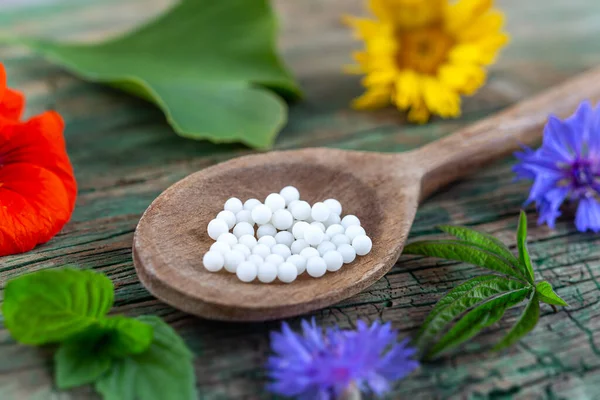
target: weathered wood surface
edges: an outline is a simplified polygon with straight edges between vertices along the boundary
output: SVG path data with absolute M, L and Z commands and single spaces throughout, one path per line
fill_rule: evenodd
M 248 399 L 271 398 L 263 390 L 264 379 L 262 367 L 268 350 L 268 331 L 279 327 L 277 322 L 261 324 L 232 324 L 196 319 L 155 300 L 140 284 L 132 267 L 131 244 L 135 224 L 148 204 L 170 184 L 208 165 L 251 152 L 238 145 L 219 146 L 181 139 L 172 133 L 157 109 L 114 91 L 80 81 L 23 49 L 1 46 L 0 59 L 7 67 L 11 84 L 27 92 L 29 115 L 52 106 L 66 117 L 68 145 L 81 190 L 73 220 L 53 241 L 27 254 L 0 259 L 0 282 L 27 272 L 72 263 L 102 271 L 116 283 L 118 311 L 132 315 L 159 314 L 174 326 L 198 355 L 195 363 L 201 399 Z M 346 103 L 359 92 L 358 78 L 341 75 L 339 71 L 355 44 L 339 21 L 341 13 L 359 13 L 362 0 L 276 0 L 276 6 L 285 28 L 281 42 L 286 59 L 306 91 L 306 100 L 292 107 L 290 123 L 276 143 L 279 149 L 318 146 L 392 152 L 414 148 L 442 136 L 600 62 L 600 3 L 593 0 L 498 0 L 498 5 L 506 10 L 513 41 L 491 73 L 489 84 L 473 98 L 465 100 L 464 117 L 455 121 L 437 121 L 425 126 L 408 126 L 394 110 L 369 113 L 350 111 Z M 567 213 L 554 231 L 542 226 L 529 229 L 537 276 L 550 281 L 571 306 L 557 313 L 544 306 L 539 324 L 532 334 L 510 349 L 497 355 L 486 351 L 516 319 L 519 309 L 508 313 L 504 320 L 451 356 L 426 366 L 399 384 L 390 398 L 439 399 L 600 399 L 600 240 L 597 235 L 577 233 Z M 353 325 L 357 319 L 390 321 L 407 336 L 414 333 L 440 294 L 479 271 L 468 265 L 402 257 L 388 275 L 360 295 L 314 314 L 320 324 Z M 526 183 L 513 183 L 510 168 L 513 160 L 509 159 L 481 170 L 432 197 L 419 210 L 410 238 L 432 237 L 436 223 L 452 223 L 473 226 L 495 234 L 514 247 L 517 215 L 528 188 Z M 165 0 L 52 0 L 51 5 L 28 7 L 10 0 L 6 10 L 0 0 L 0 33 L 42 34 L 49 37 L 95 39 L 118 32 L 166 6 Z M 0 333 L 0 399 L 74 399 L 95 398 L 90 388 L 61 393 L 53 387 L 51 351 L 18 346 L 3 329 Z

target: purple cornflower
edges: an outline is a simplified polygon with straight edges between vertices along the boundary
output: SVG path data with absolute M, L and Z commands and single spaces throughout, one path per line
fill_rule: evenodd
M 597 233 L 600 229 L 600 147 L 600 106 L 593 108 L 589 101 L 584 101 L 572 116 L 564 120 L 551 115 L 545 128 L 542 146 L 535 151 L 527 147 L 514 155 L 521 161 L 512 168 L 518 179 L 530 179 L 534 181 L 526 204 L 535 202 L 539 213 L 538 224 L 545 224 L 554 229 L 556 218 L 561 215 L 560 207 L 565 200 L 579 202 L 576 213 L 575 222 L 577 229 L 583 232 L 589 229 Z
M 282 326 L 282 332 L 271 332 L 271 348 L 275 354 L 269 358 L 267 365 L 268 374 L 272 381 L 267 387 L 271 392 L 281 395 L 309 400 L 333 400 L 354 389 L 379 396 L 390 390 L 391 383 L 406 376 L 419 366 L 418 362 L 411 358 L 417 352 L 413 347 L 407 347 L 408 339 L 398 343 L 396 331 L 392 330 L 390 323 L 383 325 L 376 322 L 370 326 L 359 320 L 356 330 L 342 330 L 337 327 L 328 329 L 324 332 L 318 327 L 313 318 L 312 323 L 302 320 L 302 335 L 292 331 L 285 322 Z

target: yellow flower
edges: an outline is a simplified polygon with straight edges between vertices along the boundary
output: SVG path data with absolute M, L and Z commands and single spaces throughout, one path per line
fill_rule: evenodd
M 365 42 L 364 50 L 353 54 L 358 65 L 348 68 L 349 73 L 365 74 L 362 84 L 367 91 L 353 102 L 354 108 L 369 109 L 384 107 L 393 104 L 399 109 L 408 111 L 408 120 L 415 122 L 425 123 L 432 114 L 447 118 L 459 116 L 461 111 L 461 95 L 472 95 L 486 82 L 486 66 L 494 62 L 498 51 L 508 42 L 508 37 L 502 30 L 504 18 L 502 13 L 492 9 L 493 0 L 460 0 L 453 2 L 449 0 L 370 0 L 370 7 L 377 19 L 367 19 L 347 17 L 345 21 L 353 27 L 358 38 Z

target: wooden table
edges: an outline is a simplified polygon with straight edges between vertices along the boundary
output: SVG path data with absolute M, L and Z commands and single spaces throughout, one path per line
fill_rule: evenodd
M 55 107 L 67 120 L 68 149 L 76 170 L 80 193 L 72 221 L 53 241 L 29 253 L 0 259 L 0 281 L 41 269 L 74 264 L 106 273 L 115 283 L 117 311 L 131 315 L 159 314 L 180 332 L 197 355 L 195 363 L 199 390 L 202 399 L 247 399 L 270 398 L 263 389 L 269 330 L 277 329 L 280 323 L 242 324 L 214 322 L 189 316 L 154 299 L 140 283 L 133 268 L 131 254 L 132 235 L 141 213 L 166 187 L 189 174 L 217 162 L 251 152 L 240 145 L 220 145 L 184 140 L 173 133 L 158 110 L 143 102 L 102 87 L 82 82 L 23 49 L 1 46 L 0 60 L 6 64 L 10 83 L 28 94 L 28 114 Z M 306 100 L 291 107 L 290 122 L 278 139 L 276 149 L 318 146 L 393 152 L 414 148 L 449 133 L 600 62 L 600 2 L 593 0 L 499 0 L 497 5 L 506 11 L 513 42 L 492 69 L 489 84 L 474 97 L 465 100 L 463 118 L 450 121 L 435 120 L 426 126 L 409 126 L 395 110 L 368 113 L 351 111 L 347 103 L 361 91 L 357 78 L 339 73 L 356 44 L 338 20 L 342 13 L 360 13 L 363 0 L 276 0 L 275 4 L 285 28 L 280 42 L 286 59 L 306 92 Z M 570 217 L 561 218 L 556 230 L 535 226 L 535 216 L 530 212 L 531 247 L 538 277 L 549 280 L 570 306 L 555 313 L 545 305 L 537 329 L 510 349 L 499 354 L 486 352 L 515 320 L 520 310 L 513 310 L 499 323 L 449 357 L 425 366 L 398 385 L 391 398 L 432 399 L 600 399 L 600 236 L 576 232 Z M 372 288 L 344 302 L 314 314 L 320 324 L 350 326 L 358 319 L 392 321 L 404 336 L 414 334 L 433 304 L 444 292 L 480 271 L 472 266 L 426 259 L 416 262 L 401 258 L 392 271 Z M 527 183 L 513 183 L 511 169 L 513 158 L 486 168 L 435 195 L 420 208 L 411 235 L 412 239 L 434 236 L 436 223 L 462 224 L 492 232 L 514 248 L 517 216 L 528 189 Z M 0 31 L 61 38 L 98 39 L 123 30 L 167 6 L 166 0 L 34 0 L 35 6 L 25 6 L 26 2 L 0 1 Z M 53 387 L 51 351 L 17 345 L 4 329 L 0 333 L 0 398 L 4 400 L 96 398 L 90 387 L 62 394 Z

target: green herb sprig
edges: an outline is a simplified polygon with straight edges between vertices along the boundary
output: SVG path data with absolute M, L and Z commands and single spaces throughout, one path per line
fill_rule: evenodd
M 39 271 L 10 280 L 6 285 L 2 309 L 7 327 L 14 339 L 24 344 L 33 345 L 59 344 L 54 358 L 56 384 L 61 390 L 94 383 L 97 391 L 107 400 L 133 400 L 196 399 L 195 376 L 192 362 L 193 356 L 177 333 L 158 317 L 148 316 L 133 318 L 107 315 L 114 302 L 114 288 L 111 280 L 101 274 L 88 270 L 64 269 Z
M 517 235 L 518 258 L 500 241 L 493 236 L 463 227 L 451 226 L 440 226 L 439 229 L 456 237 L 456 240 L 441 240 L 421 241 L 409 244 L 404 250 L 404 254 L 422 255 L 465 262 L 497 272 L 502 275 L 493 274 L 478 276 L 469 280 L 453 289 L 436 304 L 426 319 L 417 337 L 417 345 L 422 351 L 425 359 L 431 359 L 473 337 L 484 328 L 492 325 L 501 319 L 506 310 L 520 303 L 526 299 L 530 299 L 518 321 L 503 339 L 493 349 L 500 350 L 513 344 L 532 330 L 539 320 L 540 302 L 567 307 L 567 303 L 554 292 L 551 285 L 544 280 L 535 285 L 533 268 L 526 244 L 527 232 L 527 221 L 525 212 L 521 212 Z

